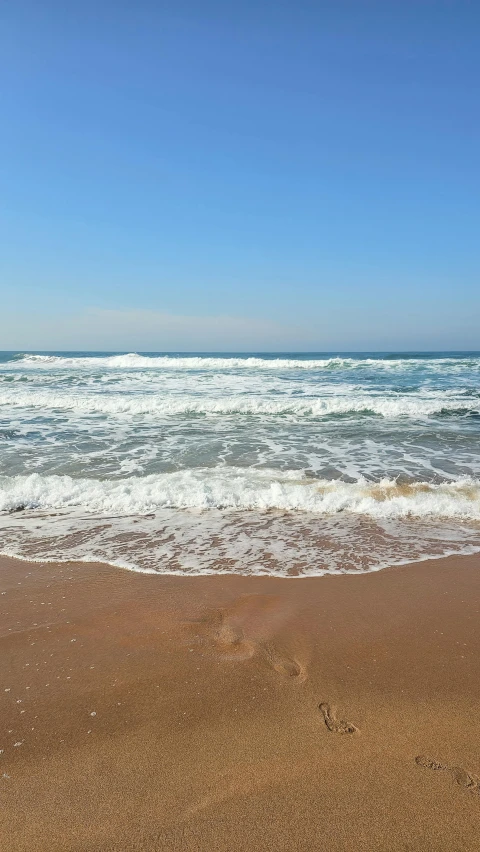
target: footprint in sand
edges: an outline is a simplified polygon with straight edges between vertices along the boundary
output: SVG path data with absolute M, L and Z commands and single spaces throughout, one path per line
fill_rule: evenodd
M 214 632 L 214 639 L 217 645 L 229 656 L 248 658 L 252 656 L 255 651 L 253 643 L 245 638 L 242 628 L 230 623 L 223 613 L 220 613 L 220 620 Z
M 275 644 L 265 639 L 265 631 L 273 632 L 278 622 L 282 620 L 283 615 L 277 599 L 272 596 L 262 596 L 250 595 L 241 597 L 229 606 L 207 613 L 199 620 L 187 624 L 189 630 L 194 630 L 199 640 L 228 660 L 244 660 L 256 656 L 279 674 L 301 684 L 307 677 L 305 667 L 292 657 L 277 648 Z
M 306 674 L 305 670 L 296 660 L 291 658 L 284 654 L 281 654 L 271 643 L 259 643 L 258 647 L 261 654 L 268 664 L 278 673 L 286 677 L 293 678 L 302 683 L 306 678 Z
M 420 755 L 415 758 L 417 765 L 434 770 L 443 770 L 451 774 L 459 785 L 472 792 L 476 793 L 480 793 L 480 777 L 467 771 L 461 767 L 455 766 L 449 766 L 436 761 L 422 755 Z
M 184 627 L 190 636 L 194 635 L 197 642 L 227 660 L 241 660 L 248 659 L 254 655 L 255 651 L 254 643 L 246 638 L 242 626 L 230 619 L 228 612 L 217 610 L 207 614 L 198 620 L 184 622 Z M 193 640 L 189 639 L 189 643 Z
M 351 734 L 356 732 L 359 730 L 351 723 L 337 719 L 335 708 L 327 703 L 323 702 L 318 706 L 324 718 L 325 724 L 329 731 L 336 733 L 344 734 L 346 733 Z

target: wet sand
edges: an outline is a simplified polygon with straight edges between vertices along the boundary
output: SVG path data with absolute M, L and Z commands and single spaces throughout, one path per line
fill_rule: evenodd
M 6 851 L 194 850 L 198 852 L 301 852 L 346 850 L 372 852 L 478 850 L 480 840 L 480 672 L 480 556 L 438 560 L 365 575 L 290 580 L 225 576 L 190 578 L 139 575 L 97 564 L 33 564 L 4 558 L 0 559 L 0 795 L 0 845 Z

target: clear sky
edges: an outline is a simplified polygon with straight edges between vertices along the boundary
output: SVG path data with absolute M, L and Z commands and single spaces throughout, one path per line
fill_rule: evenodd
M 243 350 L 480 349 L 480 113 L 480 2 L 469 0 L 218 0 L 9 0 L 0 9 L 1 121 L 0 144 L 0 349 Z

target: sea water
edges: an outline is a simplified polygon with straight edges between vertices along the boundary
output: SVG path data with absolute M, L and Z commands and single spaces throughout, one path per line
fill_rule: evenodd
M 0 551 L 33 559 L 100 560 L 142 571 L 195 574 L 217 572 L 306 576 L 335 572 L 375 570 L 389 564 L 480 550 L 480 353 L 202 354 L 0 353 Z

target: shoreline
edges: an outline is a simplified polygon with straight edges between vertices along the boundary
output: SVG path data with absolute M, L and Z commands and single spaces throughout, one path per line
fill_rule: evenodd
M 0 564 L 5 560 L 34 565 L 50 565 L 63 566 L 74 565 L 101 566 L 102 568 L 155 577 L 169 577 L 191 579 L 198 579 L 206 577 L 238 577 L 246 579 L 303 580 L 317 580 L 324 577 L 359 576 L 373 574 L 383 571 L 412 566 L 426 562 L 435 562 L 447 559 L 462 559 L 480 556 L 480 548 L 474 547 L 463 552 L 453 550 L 438 554 L 422 556 L 393 563 L 383 564 L 368 569 L 347 569 L 341 570 L 319 569 L 318 573 L 304 574 L 283 574 L 270 572 L 258 573 L 242 573 L 234 569 L 198 569 L 198 571 L 165 569 L 160 571 L 91 557 L 68 559 L 63 559 L 27 556 L 0 550 Z
M 352 576 L 357 577 L 405 568 L 412 568 L 417 565 L 454 560 L 479 559 L 480 565 L 480 546 L 470 545 L 463 550 L 447 550 L 441 553 L 402 559 L 401 561 L 384 563 L 372 567 L 357 569 L 318 569 L 319 573 L 280 574 L 272 570 L 261 573 L 243 573 L 233 568 L 200 568 L 196 570 L 163 568 L 159 570 L 141 567 L 123 562 L 89 556 L 62 558 L 28 555 L 0 549 L 0 571 L 10 562 L 26 565 L 54 566 L 61 568 L 68 566 L 94 566 L 97 570 L 123 572 L 160 578 L 182 578 L 194 580 L 218 577 L 218 578 L 233 577 L 246 580 L 260 580 L 271 579 L 275 581 L 292 580 L 308 580 L 313 581 L 328 577 Z
M 176 850 L 315 850 L 475 850 L 480 829 L 480 797 L 475 774 L 480 774 L 478 746 L 480 698 L 480 555 L 442 558 L 360 574 L 301 578 L 302 583 L 283 583 L 284 577 L 224 575 L 202 577 L 142 574 L 95 563 L 45 563 L 0 557 L 1 717 L 0 772 L 4 805 L 0 819 L 3 845 L 6 850 Z

